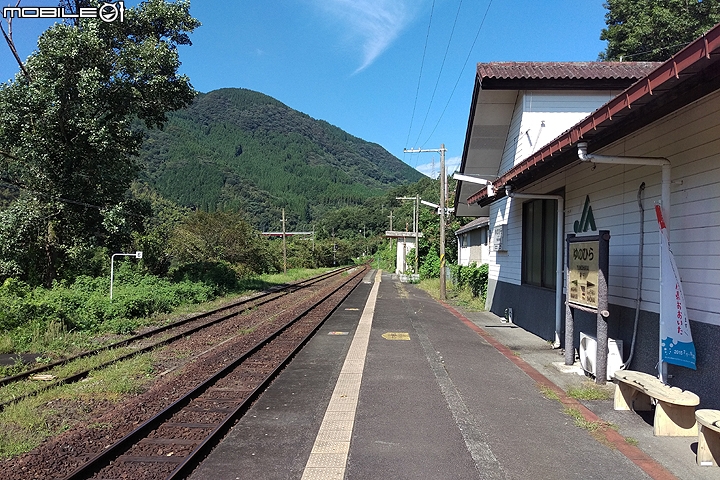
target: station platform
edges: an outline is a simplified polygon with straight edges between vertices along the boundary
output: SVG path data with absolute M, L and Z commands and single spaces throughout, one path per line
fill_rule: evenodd
M 564 394 L 568 388 L 587 380 L 574 369 L 560 368 L 564 358 L 547 342 L 487 312 L 469 312 L 438 302 L 416 286 L 396 281 L 393 275 L 372 270 L 279 376 L 192 475 L 193 479 L 233 480 L 242 479 L 488 479 L 720 479 L 720 469 L 695 465 L 696 438 L 652 437 L 652 426 L 634 412 L 615 412 L 611 400 L 577 401 Z

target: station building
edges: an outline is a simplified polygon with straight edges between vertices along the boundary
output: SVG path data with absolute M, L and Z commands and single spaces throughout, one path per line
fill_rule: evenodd
M 720 375 L 717 362 L 720 339 L 720 24 L 664 63 L 604 62 L 558 63 L 499 62 L 478 64 L 460 174 L 490 180 L 488 188 L 469 182 L 458 181 L 455 209 L 457 216 L 488 217 L 489 242 L 487 260 L 489 271 L 487 309 L 501 316 L 510 310 L 514 323 L 560 347 L 564 343 L 566 235 L 595 235 L 602 230 L 610 231 L 607 336 L 622 342 L 622 354 L 630 369 L 657 375 L 659 359 L 660 235 L 654 207 L 663 201 L 671 248 L 677 264 L 697 355 L 696 370 L 668 365 L 668 383 L 692 391 L 701 397 L 701 408 L 720 408 Z M 662 167 L 619 161 L 608 165 L 579 160 L 578 145 L 586 144 L 587 154 L 615 157 L 670 160 L 670 176 L 663 181 Z M 596 314 L 580 311 L 575 315 L 573 344 L 577 348 L 581 334 L 596 334 Z

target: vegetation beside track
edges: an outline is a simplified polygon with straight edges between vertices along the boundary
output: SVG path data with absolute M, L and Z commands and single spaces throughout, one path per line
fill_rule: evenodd
M 35 448 L 48 438 L 57 435 L 82 422 L 90 422 L 96 410 L 104 405 L 117 402 L 129 395 L 138 393 L 154 378 L 153 354 L 143 354 L 105 369 L 96 371 L 85 381 L 62 386 L 38 394 L 11 405 L 0 413 L 0 459 L 10 458 L 27 452 Z M 111 424 L 94 426 L 90 423 L 91 428 L 112 428 Z
M 88 428 L 112 428 L 112 425 L 92 425 L 92 418 L 97 411 L 143 391 L 158 377 L 157 364 L 157 351 L 125 360 L 106 368 L 96 370 L 85 380 L 51 389 L 9 405 L 0 414 L 0 459 L 7 459 L 30 451 L 46 440 L 84 422 L 88 424 Z M 322 273 L 331 269 L 295 269 L 283 274 L 265 275 L 253 278 L 243 291 L 216 298 L 212 301 L 199 304 L 183 304 L 171 312 L 147 318 L 132 319 L 138 326 L 170 322 L 178 316 L 212 309 L 237 297 L 270 287 L 308 278 Z M 70 345 L 73 350 L 86 345 L 95 345 L 102 341 L 117 340 L 123 336 L 108 333 L 101 328 L 92 331 L 54 332 L 58 337 L 47 345 Z M 127 348 L 120 348 L 76 360 L 43 373 L 62 379 L 80 370 L 92 369 L 106 361 L 126 353 Z M 36 390 L 43 382 L 27 380 L 0 387 L 0 402 L 4 402 Z M 183 357 L 183 352 L 177 352 L 177 358 Z M 70 354 L 65 349 L 61 354 Z
M 446 287 L 446 296 L 448 301 L 459 305 L 472 311 L 485 311 L 488 277 L 488 264 L 483 264 L 479 266 L 475 265 L 467 266 L 450 265 L 451 275 L 448 276 Z M 437 271 L 431 276 L 423 275 L 423 271 L 433 271 L 432 266 L 428 267 L 427 263 L 420 268 L 421 274 L 421 279 L 418 286 L 429 293 L 433 298 L 440 299 L 439 260 L 438 256 L 437 261 Z M 431 254 L 429 263 L 433 262 Z
M 58 282 L 50 289 L 39 287 L 32 288 L 23 282 L 8 279 L 0 288 L 0 354 L 33 352 L 41 363 L 95 348 L 120 339 L 145 327 L 166 323 L 175 316 L 210 309 L 215 305 L 229 301 L 237 297 L 322 273 L 330 269 L 293 269 L 284 274 L 270 274 L 255 276 L 236 282 L 232 289 L 222 289 L 206 283 L 186 280 L 174 283 L 162 278 L 138 273 L 129 262 L 119 267 L 115 282 L 113 301 L 109 299 L 109 279 L 82 277 L 72 284 Z M 17 373 L 24 368 L 20 361 L 12 365 L 0 366 L 0 377 Z

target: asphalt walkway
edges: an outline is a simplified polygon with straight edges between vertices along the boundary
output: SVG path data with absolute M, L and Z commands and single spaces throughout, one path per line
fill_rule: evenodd
M 392 275 L 383 274 L 381 283 L 373 271 L 345 301 L 249 411 L 191 478 L 234 479 L 254 478 L 441 479 L 625 479 L 661 478 L 700 479 L 720 478 L 720 469 L 696 466 L 693 446 L 697 438 L 653 438 L 651 425 L 634 412 L 614 412 L 611 400 L 578 401 L 566 396 L 567 389 L 588 380 L 576 371 L 562 372 L 563 357 L 546 342 L 488 312 L 468 312 L 435 301 L 417 287 L 394 280 Z M 346 370 L 348 365 L 362 365 L 362 369 Z

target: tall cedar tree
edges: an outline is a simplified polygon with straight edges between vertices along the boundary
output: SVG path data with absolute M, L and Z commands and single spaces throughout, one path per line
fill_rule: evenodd
M 103 236 L 103 213 L 120 204 L 139 169 L 137 158 L 143 135 L 133 124 L 139 120 L 150 128 L 162 126 L 166 120 L 166 113 L 189 105 L 196 94 L 187 77 L 177 73 L 180 64 L 177 46 L 191 44 L 188 34 L 201 24 L 189 14 L 190 1 L 149 0 L 125 11 L 124 21 L 104 22 L 97 19 L 82 19 L 69 23 L 56 23 L 40 36 L 37 46 L 13 81 L 0 85 L 0 173 L 3 181 L 19 186 L 39 203 L 25 202 L 41 210 L 32 229 L 36 238 L 21 239 L 24 243 L 39 246 L 44 255 L 33 259 L 40 264 L 44 283 L 52 282 L 64 253 L 79 243 L 97 244 Z M 92 5 L 89 0 L 65 1 L 65 6 L 75 9 Z M 25 273 L 39 266 L 15 262 L 16 271 Z M 0 218 L 0 222 L 23 222 L 13 215 Z M 12 263 L 14 258 L 1 258 L 0 262 Z
M 617 61 L 622 59 L 630 61 L 665 61 L 689 43 L 706 32 L 720 21 L 720 0 L 607 0 L 604 6 L 608 11 L 605 16 L 607 28 L 602 30 L 600 39 L 608 41 L 607 49 L 599 54 L 599 60 L 608 61 Z

